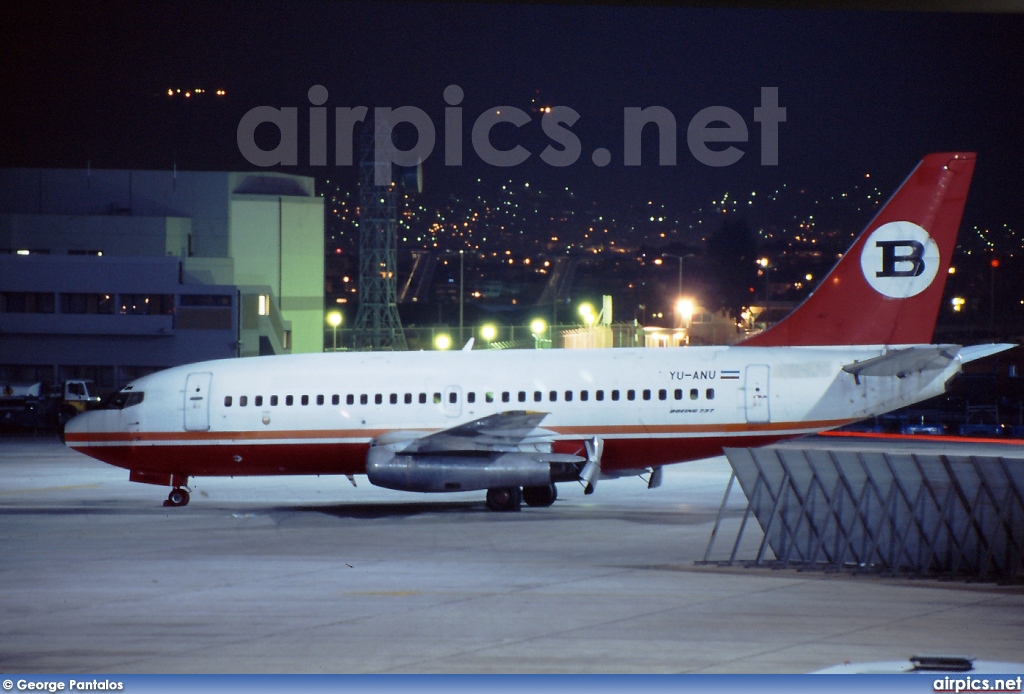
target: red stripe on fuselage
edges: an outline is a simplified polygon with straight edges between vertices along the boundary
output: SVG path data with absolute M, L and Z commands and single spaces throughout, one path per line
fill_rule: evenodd
M 306 441 L 302 442 L 257 444 L 238 442 L 147 445 L 95 445 L 72 447 L 82 453 L 118 467 L 150 473 L 206 477 L 222 476 L 327 475 L 364 474 L 368 443 L 328 442 Z M 724 447 L 756 447 L 801 435 L 776 433 L 745 436 L 605 439 L 601 468 L 607 471 L 635 469 L 688 461 L 720 455 Z M 582 440 L 560 440 L 553 444 L 553 451 L 586 456 Z

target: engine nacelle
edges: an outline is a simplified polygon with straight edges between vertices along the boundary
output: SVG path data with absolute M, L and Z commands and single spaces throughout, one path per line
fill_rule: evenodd
M 403 491 L 430 492 L 449 492 L 479 490 L 503 487 L 531 487 L 546 486 L 555 482 L 578 480 L 578 463 L 583 460 L 576 456 L 552 453 L 509 452 L 505 453 L 474 453 L 470 455 L 397 454 L 385 447 L 373 447 L 368 451 L 366 470 L 370 482 L 376 486 Z

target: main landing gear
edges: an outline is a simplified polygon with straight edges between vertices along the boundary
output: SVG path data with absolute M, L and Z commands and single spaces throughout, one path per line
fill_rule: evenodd
M 486 504 L 488 509 L 492 511 L 520 511 L 523 502 L 532 507 L 544 507 L 551 506 L 557 498 L 557 487 L 553 484 L 544 486 L 530 487 L 504 487 L 488 489 L 486 497 Z
M 178 487 L 174 487 L 169 494 L 163 505 L 166 507 L 182 507 L 188 505 L 190 498 L 190 493 L 186 488 Z

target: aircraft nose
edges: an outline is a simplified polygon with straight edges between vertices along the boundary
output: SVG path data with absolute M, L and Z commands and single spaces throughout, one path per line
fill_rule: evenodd
M 66 445 L 73 447 L 74 443 L 81 441 L 83 436 L 93 430 L 92 421 L 97 416 L 95 412 L 86 411 L 73 417 L 65 423 L 61 431 L 62 439 Z

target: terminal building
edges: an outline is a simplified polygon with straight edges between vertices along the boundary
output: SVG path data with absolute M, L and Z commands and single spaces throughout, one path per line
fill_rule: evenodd
M 34 169 L 0 169 L 0 380 L 57 382 L 69 378 L 92 378 L 101 389 L 113 389 L 140 375 L 179 364 L 218 358 L 323 351 L 324 200 L 315 194 L 313 178 L 270 172 L 214 172 Z

